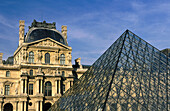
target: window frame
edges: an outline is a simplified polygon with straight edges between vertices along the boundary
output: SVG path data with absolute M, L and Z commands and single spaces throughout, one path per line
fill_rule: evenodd
M 45 55 L 45 62 L 46 64 L 50 64 L 50 54 L 47 52 Z
M 34 63 L 34 53 L 35 52 L 31 51 L 29 53 L 29 63 Z
M 6 71 L 6 77 L 10 77 L 10 71 Z
M 52 83 L 49 81 L 48 80 L 45 84 L 45 96 L 52 96 Z
M 61 65 L 65 65 L 65 56 L 66 55 L 62 54 L 60 56 L 60 63 Z
M 10 93 L 10 85 L 5 85 L 5 95 L 9 95 Z
M 33 95 L 33 84 L 31 82 L 29 85 L 29 93 L 28 91 L 29 95 Z M 31 86 L 32 86 L 32 87 L 31 88 Z
M 31 68 L 30 72 L 30 76 L 33 76 L 33 70 Z

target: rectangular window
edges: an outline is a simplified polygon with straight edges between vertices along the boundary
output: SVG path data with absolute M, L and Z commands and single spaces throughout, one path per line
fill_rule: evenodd
M 59 93 L 59 80 L 57 80 L 57 93 Z
M 33 84 L 29 84 L 29 95 L 33 95 Z
M 8 70 L 6 73 L 6 77 L 10 77 L 10 72 Z
M 30 70 L 30 76 L 33 76 L 33 70 Z
M 5 95 L 9 95 L 10 90 L 10 86 L 9 85 L 5 85 Z

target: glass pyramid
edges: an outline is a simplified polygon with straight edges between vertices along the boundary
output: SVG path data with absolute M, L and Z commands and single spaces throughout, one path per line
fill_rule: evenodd
M 51 107 L 50 111 L 61 111 L 65 110 L 70 111 L 149 111 L 168 111 L 170 107 L 170 103 L 169 99 L 170 95 L 170 84 L 169 86 L 170 78 L 170 58 L 169 58 L 151 45 L 139 37 L 128 30 L 126 30 L 104 53 L 88 70 L 64 95 Z

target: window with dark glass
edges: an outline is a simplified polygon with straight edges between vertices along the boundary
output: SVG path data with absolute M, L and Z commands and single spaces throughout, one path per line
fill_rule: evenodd
M 10 77 L 10 71 L 6 71 L 6 77 Z
M 33 95 L 33 84 L 29 84 L 29 95 Z
M 60 64 L 64 65 L 65 63 L 65 56 L 66 55 L 62 54 L 60 56 Z
M 51 81 L 50 83 L 49 81 L 45 83 L 45 96 L 52 96 L 52 86 Z
M 34 54 L 31 50 L 31 52 L 29 52 L 29 63 L 34 63 Z
M 5 85 L 5 95 L 9 95 L 10 90 L 10 86 L 9 85 Z
M 63 70 L 62 72 L 62 76 L 64 77 L 65 76 L 65 72 Z
M 30 76 L 33 76 L 33 70 L 30 70 Z
M 50 55 L 51 54 L 47 53 L 45 55 L 45 63 L 48 63 L 49 65 L 50 61 Z

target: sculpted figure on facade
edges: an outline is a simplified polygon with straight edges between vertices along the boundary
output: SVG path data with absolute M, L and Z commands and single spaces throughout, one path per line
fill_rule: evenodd
M 23 50 L 23 61 L 25 62 L 27 60 L 28 54 L 26 50 Z
M 15 94 L 18 94 L 18 88 L 15 89 Z
M 71 60 L 72 56 L 70 52 L 67 57 L 68 57 L 69 65 L 71 62 Z
M 58 68 L 56 68 L 55 73 L 55 75 L 58 75 Z
M 37 73 L 42 73 L 42 70 L 39 66 Z
M 41 51 L 37 51 L 38 58 L 38 62 L 41 63 L 42 61 L 43 55 L 42 57 L 42 52 Z
M 58 54 L 56 54 L 55 57 L 56 64 L 58 64 L 59 58 L 58 59 Z

